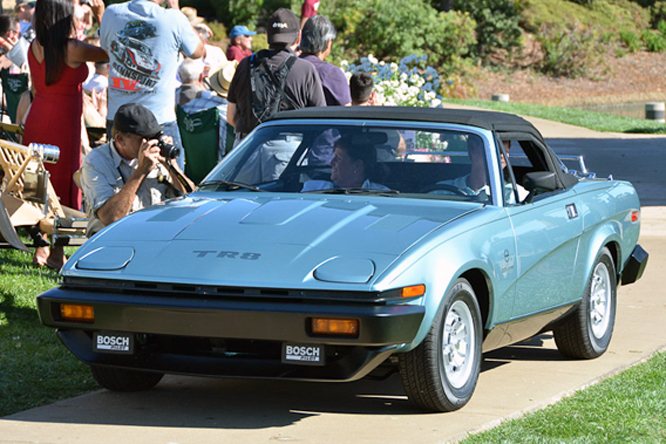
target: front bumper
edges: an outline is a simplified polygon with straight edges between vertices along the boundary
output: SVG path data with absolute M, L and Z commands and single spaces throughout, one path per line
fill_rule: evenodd
M 114 366 L 163 372 L 208 376 L 252 377 L 340 381 L 356 380 L 366 375 L 392 354 L 399 345 L 412 342 L 420 326 L 425 307 L 413 305 L 308 303 L 281 301 L 252 301 L 111 293 L 62 288 L 55 288 L 37 297 L 39 313 L 43 325 L 57 328 L 60 339 L 78 358 L 88 364 Z M 361 322 L 357 338 L 317 337 L 308 332 L 309 320 L 314 317 L 357 319 Z M 326 366 L 309 366 L 283 363 L 281 357 L 282 343 L 314 344 L 325 345 Z M 93 333 L 101 331 L 133 333 L 136 345 L 132 354 L 99 353 L 93 350 Z M 59 307 L 61 303 L 79 303 L 93 306 L 96 320 L 90 325 L 61 320 Z

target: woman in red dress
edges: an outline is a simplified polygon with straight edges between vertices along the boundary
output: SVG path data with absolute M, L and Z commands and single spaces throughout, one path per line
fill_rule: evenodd
M 60 158 L 57 164 L 45 164 L 50 174 L 50 178 L 61 204 L 76 209 L 81 209 L 81 192 L 73 181 L 73 174 L 81 165 L 81 119 L 83 102 L 82 95 L 82 82 L 87 78 L 88 72 L 86 61 L 99 61 L 108 60 L 107 52 L 98 47 L 87 44 L 73 38 L 75 31 L 74 10 L 72 0 L 37 0 L 33 21 L 36 37 L 27 53 L 33 84 L 36 94 L 25 124 L 23 142 L 26 146 L 31 143 L 41 143 L 55 145 L 60 148 Z M 50 253 L 47 247 L 38 247 L 35 253 L 34 262 L 40 265 L 48 265 L 54 268 L 60 268 L 65 260 L 62 248 L 55 248 Z

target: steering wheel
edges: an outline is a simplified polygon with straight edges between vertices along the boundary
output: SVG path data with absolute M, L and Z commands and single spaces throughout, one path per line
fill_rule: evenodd
M 455 186 L 450 184 L 442 183 L 436 183 L 436 184 L 428 186 L 421 190 L 421 193 L 446 194 L 447 193 L 435 193 L 438 191 L 442 191 L 447 192 L 451 194 L 464 197 L 469 197 L 462 190 Z

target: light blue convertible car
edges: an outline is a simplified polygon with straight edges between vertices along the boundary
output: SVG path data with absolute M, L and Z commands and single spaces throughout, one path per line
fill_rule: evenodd
M 151 389 L 165 373 L 208 376 L 274 378 L 319 381 L 350 381 L 365 377 L 380 366 L 398 367 L 409 400 L 423 411 L 450 411 L 463 407 L 473 395 L 484 353 L 552 330 L 559 350 L 570 358 L 594 358 L 606 352 L 614 328 L 617 284 L 630 284 L 641 277 L 649 256 L 637 243 L 640 225 L 640 200 L 631 184 L 568 169 L 551 151 L 538 131 L 523 118 L 502 113 L 418 108 L 343 107 L 286 112 L 257 128 L 202 181 L 196 192 L 130 215 L 98 233 L 72 256 L 62 271 L 62 285 L 37 297 L 42 324 L 56 328 L 61 341 L 90 368 L 99 384 L 111 390 Z

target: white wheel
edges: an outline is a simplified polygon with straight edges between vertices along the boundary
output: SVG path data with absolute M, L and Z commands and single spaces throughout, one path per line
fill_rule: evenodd
M 612 290 L 610 287 L 611 280 L 610 273 L 606 265 L 600 262 L 596 265 L 592 275 L 590 293 L 589 320 L 592 332 L 595 338 L 600 339 L 605 335 L 608 330 L 609 324 L 611 322 L 612 306 L 611 302 L 612 296 Z
M 461 300 L 457 300 L 451 305 L 445 319 L 442 344 L 442 352 L 443 366 L 446 376 L 452 387 L 459 389 L 463 387 L 468 380 L 473 369 L 476 337 L 475 338 L 474 327 L 475 322 L 472 314 L 467 304 Z

